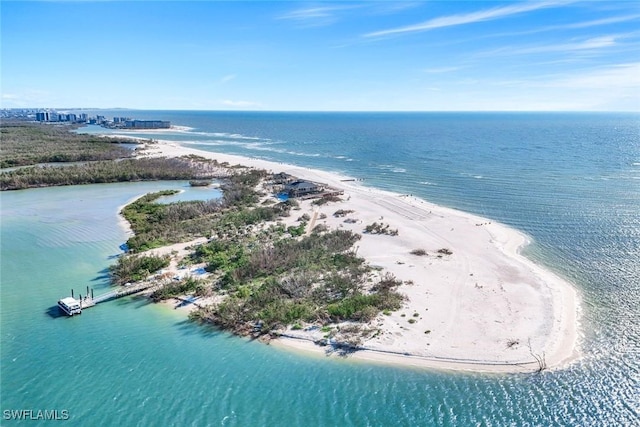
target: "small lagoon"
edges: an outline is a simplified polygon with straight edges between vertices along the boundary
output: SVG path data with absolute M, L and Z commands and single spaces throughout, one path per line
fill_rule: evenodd
M 167 204 L 176 202 L 197 201 L 206 201 L 222 198 L 222 192 L 219 187 L 219 184 L 213 183 L 207 186 L 192 186 L 187 182 L 178 189 L 179 193 L 168 196 L 162 196 L 156 200 L 158 203 Z

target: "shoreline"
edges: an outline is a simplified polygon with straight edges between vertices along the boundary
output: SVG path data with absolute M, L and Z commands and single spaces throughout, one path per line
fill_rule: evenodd
M 193 154 L 223 162 L 290 174 L 299 178 L 322 182 L 344 191 L 344 201 L 318 207 L 302 202 L 300 213 L 325 214 L 324 225 L 361 232 L 363 225 L 379 219 L 399 230 L 399 237 L 365 234 L 358 247 L 359 254 L 371 265 L 381 267 L 400 279 L 414 284 L 402 286 L 399 290 L 410 298 L 402 309 L 389 315 L 381 315 L 373 322 L 381 334 L 363 343 L 365 348 L 349 355 L 353 360 L 427 368 L 480 372 L 527 372 L 564 367 L 579 357 L 578 340 L 579 294 L 570 283 L 523 256 L 520 251 L 532 240 L 522 232 L 475 215 L 437 205 L 419 198 L 364 186 L 350 177 L 320 170 L 235 155 L 217 153 L 184 147 L 172 141 L 157 140 L 152 144 L 153 151 L 145 150 L 139 155 L 171 157 Z M 326 349 L 310 343 L 313 334 L 295 331 L 290 338 L 281 337 L 273 341 L 277 345 L 307 352 L 324 353 Z M 353 210 L 358 223 L 346 224 L 332 216 L 330 212 L 347 207 Z M 451 248 L 453 254 L 444 256 L 433 255 L 438 248 Z M 427 256 L 421 257 L 409 253 L 418 248 L 426 248 Z

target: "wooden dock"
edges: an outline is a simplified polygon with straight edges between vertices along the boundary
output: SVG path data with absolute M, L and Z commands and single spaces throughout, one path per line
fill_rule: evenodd
M 78 301 L 82 310 L 90 308 L 100 303 L 127 296 L 136 294 L 160 286 L 158 283 L 150 282 L 141 282 L 141 283 L 119 286 L 107 292 L 97 296 L 93 296 L 93 288 L 90 293 L 87 286 L 87 293 L 85 296 L 79 295 Z M 73 296 L 73 289 L 72 291 L 72 298 Z

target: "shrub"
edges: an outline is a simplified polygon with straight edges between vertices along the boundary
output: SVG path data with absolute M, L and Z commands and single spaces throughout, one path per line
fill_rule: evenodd
M 306 223 L 307 222 L 301 222 L 299 226 L 296 227 L 292 226 L 288 227 L 287 230 L 292 237 L 296 237 L 301 236 L 305 233 Z
M 419 256 L 423 256 L 427 254 L 426 250 L 422 249 L 415 249 L 410 252 L 413 255 Z
M 396 229 L 394 230 L 390 229 L 388 224 L 374 222 L 374 223 L 370 224 L 366 226 L 364 232 L 372 234 L 383 234 L 387 235 L 394 236 L 398 235 L 398 230 Z
M 362 311 L 367 307 L 377 304 L 376 295 L 356 295 L 356 296 L 345 298 L 339 302 L 328 305 L 327 309 L 331 317 L 336 321 L 351 320 L 365 320 L 361 319 Z
M 155 302 L 182 295 L 192 293 L 202 293 L 204 289 L 204 283 L 200 280 L 189 277 L 179 282 L 172 282 L 153 292 L 150 296 Z
M 128 282 L 143 280 L 151 274 L 169 265 L 171 259 L 168 255 L 163 257 L 150 255 L 148 256 L 124 255 L 118 258 L 118 262 L 114 265 L 110 267 L 110 272 L 113 282 L 119 285 L 122 285 Z
M 386 273 L 381 278 L 379 282 L 375 284 L 372 288 L 373 291 L 378 292 L 384 293 L 389 292 L 394 290 L 402 284 L 401 280 L 396 279 L 394 275 L 390 273 Z
M 328 231 L 330 229 L 324 224 L 318 224 L 313 228 L 312 232 L 318 234 L 323 233 Z

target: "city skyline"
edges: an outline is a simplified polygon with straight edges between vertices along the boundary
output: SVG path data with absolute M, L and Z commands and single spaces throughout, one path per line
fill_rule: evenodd
M 522 2 L 126 2 L 94 1 L 2 2 L 2 108 L 100 108 L 311 111 L 640 111 L 640 3 L 629 1 L 556 1 Z

